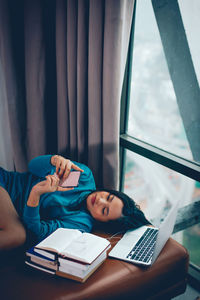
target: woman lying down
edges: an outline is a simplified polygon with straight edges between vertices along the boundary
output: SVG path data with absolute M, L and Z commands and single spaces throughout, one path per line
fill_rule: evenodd
M 132 199 L 125 194 L 117 191 L 105 189 L 96 189 L 94 178 L 90 169 L 84 164 L 73 162 L 59 155 L 46 155 L 37 157 L 30 161 L 28 168 L 28 172 L 24 173 L 14 172 L 9 172 L 0 167 L 0 251 L 7 250 L 24 245 L 27 240 L 37 243 L 45 238 L 59 227 L 76 229 L 89 233 L 96 224 L 103 224 L 108 231 L 123 232 L 150 223 Z M 72 171 L 80 171 L 79 185 L 75 187 L 60 187 L 60 180 L 66 179 Z

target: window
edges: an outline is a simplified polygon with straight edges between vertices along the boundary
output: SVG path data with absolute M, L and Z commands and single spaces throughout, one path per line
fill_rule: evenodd
M 192 159 L 192 154 L 187 139 L 180 114 L 173 86 L 168 69 L 161 41 L 152 6 L 150 1 L 138 1 L 137 6 L 134 38 L 133 61 L 133 65 L 131 85 L 131 96 L 128 126 L 128 134 L 140 139 L 185 158 Z
M 200 70 L 199 61 L 200 40 L 198 38 L 200 4 L 198 0 L 194 0 L 189 3 L 185 0 L 177 1 L 165 1 L 165 6 L 159 5 L 159 0 L 146 1 L 141 0 L 136 3 L 134 11 L 134 19 L 129 50 L 129 55 L 123 89 L 121 111 L 121 134 L 120 138 L 121 152 L 121 188 L 137 202 L 145 212 L 148 218 L 158 224 L 165 213 L 170 207 L 174 199 L 180 198 L 182 207 L 200 199 L 200 98 L 199 81 L 200 75 L 198 71 Z M 192 263 L 200 268 L 200 257 L 196 249 L 200 250 L 200 224 L 195 225 L 177 233 L 174 237 L 188 249 Z

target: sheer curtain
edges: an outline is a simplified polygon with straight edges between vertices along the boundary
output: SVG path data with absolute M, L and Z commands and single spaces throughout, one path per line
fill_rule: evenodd
M 8 112 L 6 98 L 5 84 L 2 69 L 1 59 L 0 61 L 0 166 L 8 170 L 12 170 L 14 169 L 14 165 L 12 149 L 12 145 L 10 133 L 10 126 L 8 116 Z
M 8 109 L 14 164 L 17 170 L 25 170 L 28 160 L 38 155 L 49 153 L 60 153 L 70 158 L 87 164 L 93 171 L 97 185 L 116 189 L 118 185 L 119 151 L 119 118 L 120 100 L 132 19 L 134 0 L 108 0 L 104 1 L 94 0 L 89 1 L 79 0 L 51 0 L 41 1 L 21 0 L 14 2 L 10 0 L 0 0 L 0 57 L 5 78 L 6 100 Z

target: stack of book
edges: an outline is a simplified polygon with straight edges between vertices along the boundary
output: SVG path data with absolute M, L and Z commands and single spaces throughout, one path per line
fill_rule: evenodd
M 37 245 L 26 252 L 26 258 L 25 263 L 30 266 L 49 273 L 83 282 L 107 259 L 107 251 L 110 247 L 110 243 L 107 239 L 88 233 L 83 233 L 78 230 L 74 229 L 59 228 Z

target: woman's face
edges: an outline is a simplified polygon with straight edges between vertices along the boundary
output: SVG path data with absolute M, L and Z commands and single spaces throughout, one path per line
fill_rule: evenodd
M 86 200 L 87 202 L 87 207 L 91 214 L 96 220 L 104 222 L 111 220 L 118 219 L 122 214 L 122 210 L 124 205 L 121 199 L 116 196 L 105 191 L 96 191 L 88 196 Z

